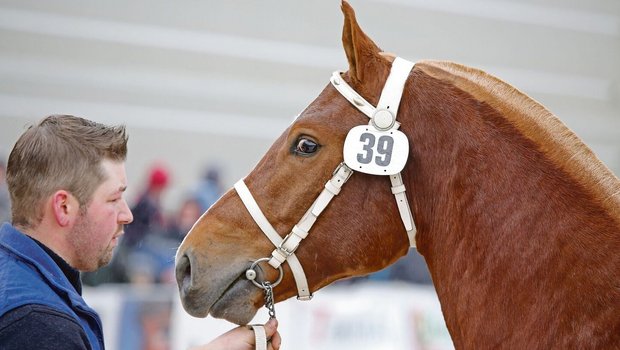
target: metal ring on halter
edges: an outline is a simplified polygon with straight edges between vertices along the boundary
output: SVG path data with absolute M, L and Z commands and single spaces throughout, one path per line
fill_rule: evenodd
M 253 262 L 249 269 L 246 272 L 246 278 L 251 281 L 254 285 L 262 289 L 265 289 L 264 283 L 269 283 L 273 287 L 277 286 L 281 282 L 283 278 L 283 274 L 284 274 L 282 266 L 278 267 L 279 272 L 279 276 L 277 280 L 273 283 L 266 281 L 260 283 L 256 281 L 257 274 L 255 270 L 256 266 L 261 262 L 266 262 L 270 260 L 270 258 L 262 258 Z

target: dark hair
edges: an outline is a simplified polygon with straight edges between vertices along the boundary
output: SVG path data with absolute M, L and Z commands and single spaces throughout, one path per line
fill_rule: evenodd
M 31 126 L 20 136 L 9 156 L 6 177 L 12 203 L 12 224 L 26 227 L 30 227 L 39 223 L 43 216 L 42 207 L 43 201 L 57 190 L 65 189 L 75 196 L 81 205 L 88 204 L 96 188 L 105 179 L 100 162 L 105 159 L 122 162 L 126 159 L 128 138 L 124 126 L 108 126 L 82 118 L 69 115 L 51 115 L 40 121 L 37 125 Z

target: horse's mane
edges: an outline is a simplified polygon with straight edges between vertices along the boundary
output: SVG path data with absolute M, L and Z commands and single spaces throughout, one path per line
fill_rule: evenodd
M 588 146 L 556 117 L 540 104 L 517 89 L 497 78 L 480 70 L 451 62 L 426 60 L 416 63 L 416 67 L 436 79 L 447 82 L 468 93 L 480 101 L 488 104 L 501 113 L 508 123 L 512 125 L 521 132 L 523 136 L 531 140 L 550 161 L 590 192 L 592 196 L 616 221 L 620 222 L 620 181 L 597 157 Z

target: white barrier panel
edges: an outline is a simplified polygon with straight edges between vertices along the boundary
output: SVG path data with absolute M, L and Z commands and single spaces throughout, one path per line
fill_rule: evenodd
M 432 287 L 387 283 L 362 283 L 353 285 L 328 287 L 316 293 L 314 298 L 308 303 L 292 299 L 276 304 L 276 311 L 283 340 L 282 349 L 307 350 L 413 350 L 417 349 L 431 350 L 454 349 L 446 328 L 435 291 Z M 211 318 L 197 319 L 187 315 L 180 305 L 180 301 L 176 300 L 173 313 L 172 342 L 172 350 L 185 350 L 192 346 L 202 344 L 236 326 L 225 321 Z M 252 323 L 265 323 L 269 317 L 264 307 L 255 318 Z
M 454 349 L 440 310 L 438 299 L 433 288 L 409 284 L 368 282 L 349 285 L 330 286 L 316 293 L 314 299 L 308 302 L 298 301 L 294 298 L 275 305 L 283 341 L 282 350 L 417 350 L 433 350 Z M 85 289 L 85 299 L 101 314 L 106 336 L 106 346 L 108 350 L 133 350 L 143 348 L 148 344 L 158 343 L 172 350 L 185 350 L 192 346 L 204 344 L 236 325 L 210 317 L 199 319 L 190 316 L 182 309 L 176 288 L 139 289 L 107 286 Z M 265 323 L 269 317 L 263 307 L 254 319 L 253 323 Z
M 108 350 L 170 349 L 170 332 L 173 301 L 179 297 L 175 286 L 167 285 L 147 285 L 138 287 L 127 285 L 117 285 L 107 284 L 94 288 L 85 287 L 83 293 L 85 301 L 98 312 L 101 318 L 103 325 L 105 345 Z
M 97 311 L 103 323 L 104 339 L 107 350 L 113 350 L 117 349 L 116 343 L 119 338 L 118 332 L 121 314 L 121 309 L 123 305 L 123 301 L 127 293 L 125 289 L 121 288 L 105 286 L 107 287 L 93 288 L 83 287 L 83 296 L 88 304 Z

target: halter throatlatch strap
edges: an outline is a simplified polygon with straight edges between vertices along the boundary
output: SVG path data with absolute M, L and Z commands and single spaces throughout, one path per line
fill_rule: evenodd
M 415 239 L 416 229 L 415 225 L 405 191 L 405 187 L 400 173 L 390 176 L 390 180 L 392 185 L 391 190 L 395 197 L 399 212 L 407 233 L 411 248 L 416 246 Z
M 341 76 L 341 72 L 336 71 L 332 75 L 330 81 L 335 88 L 354 106 L 371 119 L 369 123 L 376 126 L 380 122 L 373 120 L 377 117 L 382 116 L 388 111 L 393 117 L 393 123 L 389 129 L 398 129 L 400 125 L 395 119 L 398 111 L 403 89 L 410 72 L 414 68 L 414 63 L 398 57 L 392 63 L 391 70 L 383 89 L 378 104 L 376 108 L 357 93 Z M 416 229 L 410 207 L 406 196 L 404 184 L 400 173 L 390 176 L 390 180 L 392 185 L 391 190 L 395 197 L 399 212 L 407 233 L 411 247 L 415 247 L 415 239 Z

